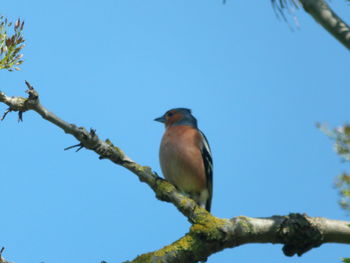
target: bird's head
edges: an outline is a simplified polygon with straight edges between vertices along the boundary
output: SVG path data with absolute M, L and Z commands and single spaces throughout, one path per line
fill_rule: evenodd
M 169 110 L 162 116 L 158 118 L 154 119 L 154 120 L 165 124 L 165 127 L 178 126 L 183 125 L 187 126 L 191 126 L 195 128 L 197 128 L 197 121 L 195 117 L 191 114 L 191 110 L 186 108 L 175 108 L 170 110 Z

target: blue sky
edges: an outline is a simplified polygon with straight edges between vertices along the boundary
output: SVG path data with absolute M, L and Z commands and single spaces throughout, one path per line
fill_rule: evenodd
M 282 20 L 277 19 L 269 1 L 230 1 L 224 6 L 221 1 L 102 0 L 98 1 L 29 1 L 19 0 L 2 2 L 2 14 L 13 20 L 21 16 L 25 21 L 25 62 L 20 72 L 0 72 L 1 90 L 10 95 L 24 95 L 24 80 L 28 80 L 39 92 L 44 105 L 65 120 L 87 128 L 94 127 L 102 139 L 109 138 L 138 163 L 150 166 L 160 174 L 157 152 L 164 127 L 152 120 L 172 107 L 187 107 L 192 109 L 211 145 L 214 161 L 214 195 L 212 209 L 214 215 L 228 218 L 240 215 L 260 217 L 300 212 L 313 216 L 350 220 L 337 204 L 338 197 L 333 185 L 335 176 L 350 168 L 348 164 L 342 163 L 333 151 L 331 141 L 314 126 L 319 121 L 335 126 L 349 122 L 349 52 L 301 10 L 296 12 L 300 28 L 291 23 L 293 30 Z M 172 205 L 156 200 L 152 191 L 128 171 L 105 160 L 99 161 L 95 153 L 85 150 L 64 152 L 63 148 L 77 143 L 74 139 L 32 112 L 24 114 L 24 123 L 17 124 L 17 115 L 11 114 L 1 123 L 0 174 L 2 191 L 0 245 L 6 247 L 5 258 L 17 263 L 112 262 L 131 260 L 139 254 L 155 250 L 176 240 L 188 231 L 189 223 Z M 339 257 L 350 256 L 348 245 L 327 244 L 300 257 L 286 258 L 281 251 L 281 245 L 244 245 L 218 253 L 209 258 L 208 262 L 251 262 L 256 261 L 273 263 L 296 262 L 340 262 Z M 340 15 L 346 16 L 349 8 L 344 0 L 331 3 Z

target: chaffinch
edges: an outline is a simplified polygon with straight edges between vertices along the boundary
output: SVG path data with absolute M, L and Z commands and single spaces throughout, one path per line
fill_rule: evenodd
M 212 196 L 213 176 L 211 151 L 207 140 L 204 134 L 197 128 L 197 120 L 191 113 L 191 109 L 181 108 L 176 108 L 168 111 L 162 116 L 154 120 L 165 124 L 165 132 L 161 141 L 159 155 L 161 168 L 165 179 L 172 183 L 183 193 L 196 201 L 202 207 L 210 212 Z

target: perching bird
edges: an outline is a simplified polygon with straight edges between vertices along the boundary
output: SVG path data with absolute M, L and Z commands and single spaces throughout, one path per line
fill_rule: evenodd
M 176 108 L 168 111 L 162 116 L 154 120 L 165 124 L 166 129 L 161 142 L 159 155 L 161 167 L 164 177 L 186 195 L 193 199 L 202 207 L 210 212 L 211 206 L 213 181 L 212 158 L 211 151 L 207 140 L 204 134 L 197 128 L 197 120 L 191 113 L 191 109 L 181 108 Z

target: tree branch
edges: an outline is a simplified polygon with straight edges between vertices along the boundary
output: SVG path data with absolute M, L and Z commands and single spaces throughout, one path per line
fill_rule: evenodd
M 332 220 L 324 218 L 311 218 L 306 215 L 296 214 L 291 214 L 288 216 L 275 216 L 267 218 L 252 218 L 241 216 L 230 219 L 221 219 L 214 217 L 208 221 L 206 225 L 200 225 L 196 224 L 192 225 L 190 232 L 176 242 L 157 251 L 141 255 L 132 261 L 127 261 L 128 263 L 155 262 L 195 262 L 205 260 L 209 255 L 227 248 L 233 248 L 244 244 L 253 243 L 279 243 L 284 244 L 283 251 L 287 256 L 292 256 L 296 254 L 300 256 L 311 249 L 319 246 L 324 243 L 343 243 L 350 244 L 350 231 L 349 222 Z
M 339 41 L 347 48 L 350 49 L 350 27 L 336 14 L 324 0 L 300 0 L 301 3 L 305 11 L 307 12 L 322 26 Z
M 152 171 L 150 167 L 140 165 L 131 160 L 122 150 L 115 146 L 108 139 L 104 141 L 100 140 L 93 128 L 89 132 L 83 127 L 78 127 L 61 119 L 40 104 L 38 94 L 30 84 L 26 81 L 28 98 L 18 97 L 9 97 L 0 91 L 0 101 L 10 106 L 5 114 L 17 110 L 21 121 L 24 111 L 33 110 L 39 114 L 45 119 L 59 127 L 67 133 L 72 135 L 80 142 L 79 147 L 84 147 L 97 153 L 101 159 L 108 159 L 115 163 L 124 167 L 137 175 L 140 181 L 147 183 L 154 191 L 158 199 L 173 203 L 181 213 L 185 215 L 192 224 L 189 233 L 172 244 L 156 251 L 141 255 L 130 262 L 196 262 L 205 260 L 210 255 L 226 248 L 230 248 L 249 243 L 279 243 L 284 244 L 283 251 L 286 256 L 301 255 L 311 249 L 319 246 L 324 243 L 341 243 L 350 244 L 350 222 L 340 221 L 323 218 L 311 218 L 304 214 L 291 214 L 287 216 L 275 216 L 267 218 L 252 218 L 241 216 L 230 219 L 223 219 L 215 217 L 199 206 L 191 199 L 184 196 L 172 185 Z
M 138 176 L 141 181 L 147 183 L 154 191 L 158 199 L 172 203 L 192 222 L 200 222 L 203 216 L 210 215 L 206 210 L 200 207 L 191 199 L 181 194 L 174 186 L 158 176 L 150 167 L 140 165 L 131 160 L 121 149 L 113 145 L 110 140 L 103 141 L 99 139 L 93 128 L 89 132 L 83 127 L 78 127 L 61 119 L 41 105 L 38 94 L 30 84 L 26 80 L 28 98 L 18 97 L 9 97 L 0 91 L 0 101 L 8 105 L 9 107 L 6 111 L 6 115 L 8 112 L 17 111 L 19 114 L 19 120 L 22 120 L 22 114 L 28 110 L 32 110 L 36 112 L 46 120 L 54 124 L 64 130 L 64 132 L 73 135 L 80 143 L 79 145 L 96 152 L 100 157 L 100 159 L 108 159 L 117 164 L 126 168 Z

